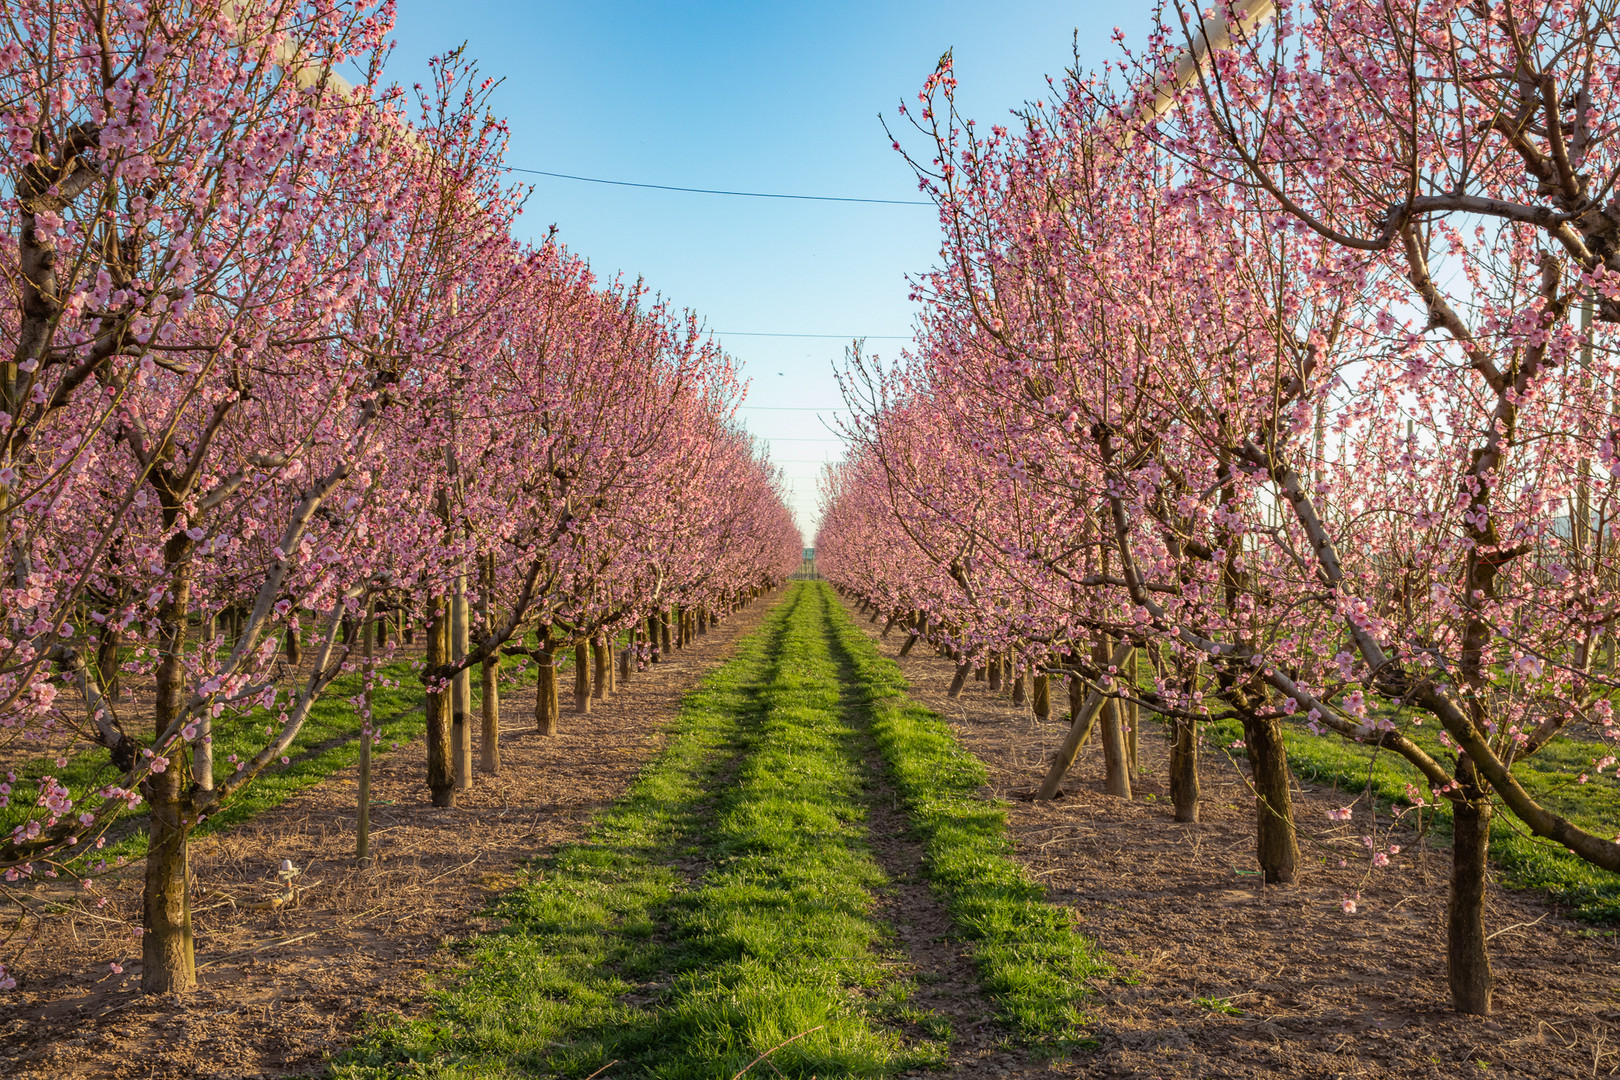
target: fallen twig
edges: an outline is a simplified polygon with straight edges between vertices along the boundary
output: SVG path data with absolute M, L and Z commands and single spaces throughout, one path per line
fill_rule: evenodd
M 797 1034 L 761 1053 L 740 1071 L 733 1075 L 732 1080 L 738 1080 L 754 1066 L 771 1054 L 792 1042 L 809 1034 L 822 1029 L 826 1025 L 817 1025 L 817 1026 Z
M 318 935 L 319 931 L 313 931 L 308 933 L 285 939 L 267 942 L 246 950 L 211 959 L 197 965 L 198 970 L 220 963 L 252 954 L 267 948 L 290 945 Z
M 1516 923 L 1500 929 L 1486 936 L 1487 941 L 1514 929 L 1525 928 L 1536 925 L 1549 916 L 1552 912 L 1546 912 L 1536 919 L 1526 922 Z

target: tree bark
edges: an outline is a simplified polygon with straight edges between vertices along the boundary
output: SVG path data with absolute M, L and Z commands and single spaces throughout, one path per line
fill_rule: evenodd
M 1026 679 L 1024 673 L 1018 673 L 1013 678 L 1011 701 L 1013 705 L 1020 706 L 1026 704 Z
M 301 663 L 301 645 L 299 631 L 290 625 L 285 632 L 284 647 L 287 660 L 290 665 L 296 666 Z
M 634 658 L 636 651 L 636 643 L 639 630 L 633 627 L 628 635 L 629 641 L 620 648 L 618 660 L 620 683 L 627 683 L 631 676 L 634 665 Z
M 574 682 L 575 713 L 587 714 L 591 712 L 590 660 L 588 643 L 583 639 L 576 643 L 574 657 L 575 676 Z
M 959 697 L 967 680 L 969 674 L 972 669 L 969 662 L 958 662 L 955 674 L 948 690 L 948 697 L 953 699 Z
M 1171 719 L 1172 729 L 1169 769 L 1169 781 L 1175 821 L 1195 824 L 1199 819 L 1200 788 L 1197 757 L 1197 723 L 1192 718 L 1176 716 Z
M 427 752 L 427 779 L 434 807 L 446 808 L 455 806 L 455 786 L 452 738 L 452 705 L 450 688 L 446 684 L 440 691 L 427 693 L 425 701 Z M 450 652 L 450 613 L 447 597 L 439 596 L 428 599 L 428 614 L 426 661 L 429 667 L 448 664 Z
M 672 653 L 671 628 L 672 612 L 667 610 L 660 613 L 659 626 L 660 637 L 662 646 L 662 652 L 666 657 Z
M 1105 766 L 1105 789 L 1108 794 L 1128 800 L 1132 798 L 1132 788 L 1128 765 L 1128 753 L 1121 718 L 1121 702 L 1116 698 L 1107 698 L 1101 710 L 1101 727 Z
M 104 695 L 110 701 L 118 701 L 121 681 L 121 667 L 119 658 L 120 634 L 117 630 L 109 626 L 104 626 L 97 645 L 96 664 Z
M 1299 854 L 1292 816 L 1289 766 L 1280 725 L 1274 718 L 1253 718 L 1246 716 L 1244 720 L 1245 742 L 1256 794 L 1257 834 L 1257 854 L 1265 883 L 1291 884 L 1297 876 Z
M 359 784 L 356 835 L 356 863 L 362 868 L 368 868 L 371 862 L 369 853 L 371 784 L 372 774 L 372 753 L 374 716 L 372 710 L 373 697 L 372 684 L 374 676 L 373 637 L 368 636 L 363 647 L 363 668 L 362 719 L 359 766 Z M 374 602 L 367 601 L 366 618 L 368 622 L 374 617 Z
M 1140 785 L 1140 774 L 1138 756 L 1138 731 L 1140 724 L 1140 704 L 1134 701 L 1123 704 L 1126 733 L 1126 741 L 1128 772 L 1133 786 Z M 1131 695 L 1138 696 L 1141 690 L 1138 683 L 1139 665 L 1139 653 L 1134 651 L 1123 670 Z
M 1002 668 L 1001 657 L 998 652 L 992 652 L 987 660 L 988 688 L 991 692 L 999 692 L 1002 688 Z
M 538 650 L 535 718 L 538 733 L 544 736 L 555 736 L 557 732 L 559 705 L 556 665 L 556 651 L 549 638 L 549 628 L 543 627 L 540 632 L 540 646 Z
M 1487 946 L 1484 905 L 1490 825 L 1493 812 L 1488 794 L 1483 790 L 1474 766 L 1466 755 L 1458 757 L 1457 779 L 1463 799 L 1453 802 L 1453 863 L 1448 902 L 1447 955 L 1448 980 L 1454 1007 L 1458 1012 L 1474 1015 L 1490 1015 L 1492 1002 L 1493 980 Z
M 150 995 L 189 991 L 196 987 L 194 941 L 190 909 L 188 832 L 193 809 L 182 789 L 182 768 L 177 761 L 161 774 L 150 775 L 143 785 L 149 810 L 149 846 L 143 892 L 142 976 L 141 989 Z
M 661 661 L 660 638 L 660 617 L 658 613 L 651 613 L 647 619 L 647 645 L 649 653 L 649 663 L 656 664 Z
M 1033 675 L 1032 684 L 1032 709 L 1035 716 L 1040 720 L 1045 721 L 1050 717 L 1051 710 L 1050 691 L 1050 676 L 1042 673 Z
M 599 634 L 591 639 L 590 644 L 594 678 L 592 697 L 598 700 L 605 700 L 608 692 L 609 665 L 606 646 L 603 636 Z
M 471 672 L 464 668 L 452 679 L 452 733 L 455 767 L 455 786 L 457 790 L 466 790 L 471 786 L 473 774 L 473 753 L 471 727 Z M 467 655 L 470 643 L 469 620 L 465 573 L 458 573 L 451 601 L 451 657 L 453 662 L 460 663 Z
M 184 743 L 177 740 L 164 753 L 172 756 L 162 772 L 152 772 L 142 784 L 149 809 L 148 846 L 143 893 L 142 990 L 147 993 L 187 992 L 196 986 L 194 944 L 190 904 L 188 835 L 195 816 L 187 787 Z M 171 538 L 165 546 L 166 564 L 172 568 L 172 588 L 159 608 L 158 644 L 163 658 L 155 674 L 154 733 L 164 733 L 179 716 L 185 675 L 182 660 L 187 628 L 191 571 L 186 549 L 188 541 L 183 534 Z
M 493 655 L 483 660 L 481 666 L 481 750 L 480 765 L 481 771 L 491 775 L 500 775 L 501 763 L 499 742 L 500 734 L 498 674 L 499 663 L 498 657 Z

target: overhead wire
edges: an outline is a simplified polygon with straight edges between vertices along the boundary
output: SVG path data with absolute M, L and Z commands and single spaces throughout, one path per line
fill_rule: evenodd
M 507 171 L 605 185 L 657 190 L 737 197 L 845 203 L 918 206 L 935 206 L 933 202 L 925 200 L 911 200 L 757 192 L 702 188 L 609 179 L 510 166 L 501 166 Z

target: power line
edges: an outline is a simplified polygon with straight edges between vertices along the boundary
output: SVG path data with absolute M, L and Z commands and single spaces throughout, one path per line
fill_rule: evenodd
M 506 171 L 606 185 L 681 192 L 741 197 L 849 203 L 920 206 L 934 206 L 933 202 L 922 200 L 907 200 L 753 192 L 698 188 L 597 178 L 542 170 L 505 166 Z
M 718 336 L 736 336 L 759 337 L 827 339 L 850 340 L 861 338 L 872 340 L 913 340 L 911 335 L 855 335 L 808 333 L 746 332 L 731 332 L 716 330 L 710 332 Z

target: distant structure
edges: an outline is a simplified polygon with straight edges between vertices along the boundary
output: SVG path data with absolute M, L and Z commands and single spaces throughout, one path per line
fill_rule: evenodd
M 796 580 L 819 580 L 820 576 L 816 570 L 815 559 L 815 549 L 808 547 L 803 550 L 803 557 L 799 570 L 791 576 Z

